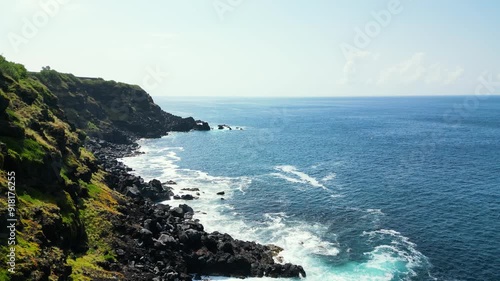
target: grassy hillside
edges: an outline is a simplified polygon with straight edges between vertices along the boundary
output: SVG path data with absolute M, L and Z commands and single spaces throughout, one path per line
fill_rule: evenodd
M 92 154 L 84 149 L 82 144 L 86 137 L 86 133 L 68 122 L 68 118 L 58 105 L 58 99 L 37 76 L 30 75 L 22 65 L 9 62 L 0 56 L 0 194 L 1 229 L 6 229 L 7 206 L 7 172 L 15 171 L 17 202 L 17 242 L 16 249 L 17 261 L 15 274 L 8 273 L 5 266 L 8 250 L 6 239 L 2 239 L 0 250 L 0 280 L 107 280 L 120 274 L 103 269 L 100 263 L 116 259 L 111 244 L 113 240 L 111 218 L 119 215 L 117 208 L 118 202 L 126 200 L 123 196 L 109 189 L 104 182 L 104 172 L 99 169 Z M 66 83 L 60 83 L 60 87 L 65 87 Z

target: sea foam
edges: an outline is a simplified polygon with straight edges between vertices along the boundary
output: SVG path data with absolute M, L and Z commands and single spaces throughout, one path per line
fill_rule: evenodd
M 276 166 L 275 169 L 283 173 L 273 173 L 271 174 L 275 176 L 286 180 L 294 183 L 298 183 L 309 184 L 315 187 L 320 187 L 324 189 L 328 189 L 324 185 L 320 183 L 317 179 L 301 171 L 299 171 L 297 167 L 290 165 L 285 165 L 281 166 Z

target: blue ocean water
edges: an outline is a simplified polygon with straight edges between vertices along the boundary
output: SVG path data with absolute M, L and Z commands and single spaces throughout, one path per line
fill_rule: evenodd
M 207 230 L 228 232 L 236 238 L 255 240 L 285 247 L 282 259 L 303 265 L 308 275 L 307 280 L 500 280 L 500 97 L 490 97 L 479 100 L 460 97 L 394 97 L 388 98 L 235 99 L 183 99 L 155 98 L 156 102 L 166 111 L 185 116 L 195 116 L 214 125 L 228 123 L 234 130 L 215 130 L 208 132 L 174 133 L 160 139 L 141 141 L 143 155 L 122 160 L 146 179 L 176 180 L 178 192 L 193 193 L 182 188 L 199 188 L 199 199 L 189 203 L 198 211 L 195 216 L 205 224 Z M 225 190 L 224 200 L 215 194 Z

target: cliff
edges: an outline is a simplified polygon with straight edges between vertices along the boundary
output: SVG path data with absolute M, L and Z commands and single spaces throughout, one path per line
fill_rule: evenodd
M 170 131 L 211 130 L 207 122 L 196 121 L 193 117 L 183 118 L 163 111 L 143 89 L 138 86 L 95 78 L 80 78 L 73 75 L 60 73 L 47 67 L 37 73 L 29 73 L 29 76 L 42 82 L 53 93 L 57 96 L 60 105 L 64 110 L 69 121 L 84 131 L 90 136 L 117 143 L 129 143 L 136 138 L 156 138 L 164 135 Z
M 28 73 L 22 65 L 8 62 L 0 55 L 0 194 L 0 235 L 0 280 L 192 280 L 191 274 L 211 274 L 242 277 L 251 276 L 296 277 L 306 274 L 302 267 L 289 264 L 276 264 L 272 258 L 281 248 L 236 240 L 226 234 L 205 232 L 202 225 L 193 218 L 194 210 L 183 204 L 176 207 L 157 205 L 150 199 L 167 199 L 171 194 L 166 186 L 155 180 L 146 183 L 143 179 L 127 173 L 127 168 L 117 162 L 115 158 L 133 152 L 134 145 L 107 143 L 103 138 L 120 143 L 131 143 L 136 137 L 156 137 L 173 130 L 208 129 L 206 123 L 199 127 L 193 118 L 182 118 L 163 112 L 140 87 L 97 79 L 81 79 L 69 74 L 63 74 L 47 69 L 39 73 Z M 16 218 L 14 231 L 5 233 L 8 226 Z M 13 235 L 16 245 L 8 245 L 8 238 Z M 8 198 L 9 191 L 17 196 Z M 16 258 L 11 258 L 12 248 Z
M 67 117 L 59 106 L 57 97 L 43 84 L 29 75 L 22 65 L 11 63 L 0 56 L 0 187 L 2 196 L 0 200 L 0 212 L 2 233 L 6 228 L 8 213 L 7 188 L 14 186 L 17 197 L 14 205 L 17 216 L 15 258 L 15 273 L 7 272 L 7 257 L 10 247 L 6 247 L 6 241 L 1 241 L 0 254 L 0 280 L 91 280 L 89 276 L 105 276 L 111 274 L 98 266 L 99 262 L 114 258 L 111 245 L 112 229 L 110 218 L 117 214 L 119 202 L 125 200 L 124 196 L 109 189 L 104 182 L 105 174 L 98 166 L 93 155 L 82 146 L 86 137 L 85 133 L 69 123 Z M 15 173 L 15 185 L 8 185 L 8 180 L 13 184 L 12 176 L 8 179 L 7 173 Z

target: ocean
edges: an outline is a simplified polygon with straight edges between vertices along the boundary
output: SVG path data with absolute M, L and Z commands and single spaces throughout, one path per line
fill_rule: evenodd
M 140 140 L 142 155 L 121 159 L 147 180 L 154 178 L 177 181 L 176 191 L 197 195 L 197 191 L 186 191 L 182 188 L 199 188 L 199 199 L 187 202 L 197 211 L 194 217 L 200 220 L 208 231 L 227 232 L 235 238 L 275 244 L 285 249 L 281 254 L 285 261 L 303 265 L 309 281 L 326 280 L 500 280 L 500 97 L 494 96 L 480 98 L 452 97 L 308 98 L 281 99 L 265 98 L 176 98 L 156 97 L 155 101 L 166 111 L 183 116 L 192 116 L 209 122 L 216 129 L 208 132 L 172 133 L 160 139 Z M 232 129 L 217 130 L 217 124 L 228 124 Z M 173 205 L 180 204 L 181 200 L 164 202 Z M 215 194 L 224 191 L 224 196 Z

